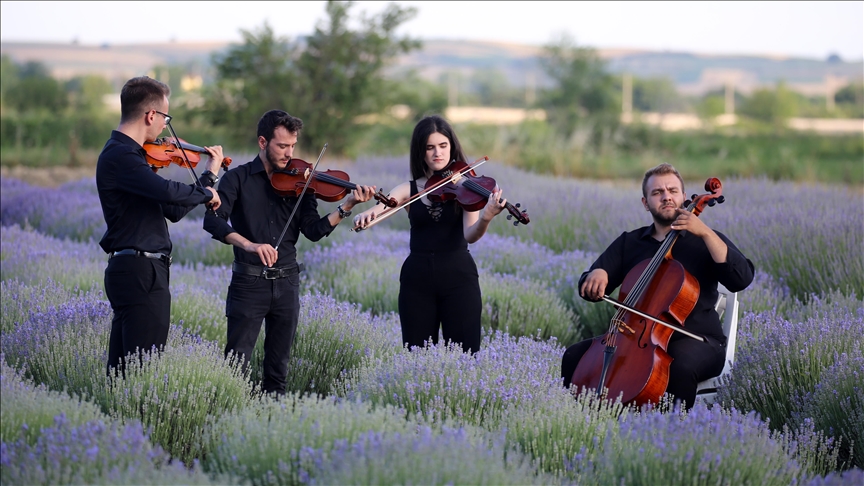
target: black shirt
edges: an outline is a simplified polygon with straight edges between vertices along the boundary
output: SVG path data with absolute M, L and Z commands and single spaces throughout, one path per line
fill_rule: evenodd
M 713 337 L 721 342 L 725 341 L 720 320 L 715 308 L 718 297 L 717 282 L 722 283 L 730 292 L 737 292 L 744 289 L 752 282 L 754 275 L 754 265 L 722 233 L 715 231 L 728 247 L 726 263 L 715 263 L 703 239 L 683 231 L 672 248 L 672 258 L 681 263 L 684 268 L 698 280 L 700 287 L 700 295 L 694 308 L 685 320 L 684 325 L 687 329 L 695 333 Z M 582 274 L 578 286 L 579 290 L 590 271 L 600 267 L 608 273 L 609 279 L 606 291 L 606 296 L 621 285 L 627 273 L 641 261 L 652 258 L 657 252 L 662 242 L 652 238 L 653 224 L 630 232 L 622 233 L 600 256 L 592 265 L 589 271 Z M 681 338 L 685 335 L 675 332 L 672 336 L 673 340 Z
M 236 232 L 253 243 L 268 243 L 275 247 L 298 198 L 280 196 L 274 191 L 260 158 L 256 157 L 253 161 L 233 168 L 225 173 L 219 184 L 218 190 L 222 205 L 215 213 L 208 211 L 204 219 L 204 229 L 217 240 L 226 243 L 225 237 L 231 233 Z M 331 225 L 327 217 L 320 217 L 317 210 L 317 201 L 313 195 L 306 193 L 278 249 L 279 256 L 275 267 L 288 266 L 296 261 L 295 245 L 301 233 L 312 241 L 317 241 L 330 234 L 335 227 Z M 234 251 L 235 261 L 262 267 L 261 258 L 255 253 L 249 253 L 235 246 Z
M 463 211 L 457 204 L 455 200 L 450 200 L 443 203 L 427 206 L 421 201 L 409 206 L 410 236 L 409 245 L 412 252 L 428 253 L 443 252 L 448 252 L 467 249 L 468 244 L 464 236 L 463 221 Z M 411 196 L 417 195 L 416 181 L 411 180 L 410 184 Z
M 144 149 L 135 141 L 124 133 L 114 130 L 105 145 L 97 161 L 96 178 L 97 189 L 107 229 L 99 244 L 106 253 L 126 249 L 170 254 L 172 248 L 166 220 L 177 222 L 197 205 L 212 200 L 212 193 L 193 184 L 189 185 L 165 179 L 153 172 L 146 162 Z

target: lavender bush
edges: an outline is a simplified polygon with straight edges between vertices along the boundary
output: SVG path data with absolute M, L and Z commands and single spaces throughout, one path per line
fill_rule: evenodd
M 4 333 L 0 346 L 6 361 L 15 368 L 23 369 L 26 377 L 53 390 L 64 391 L 96 400 L 104 394 L 107 386 L 106 368 L 108 336 L 112 314 L 110 307 L 107 302 L 78 298 L 35 314 L 8 333 Z
M 161 353 L 145 353 L 142 360 L 132 358 L 127 360 L 125 379 L 116 379 L 103 399 L 112 416 L 124 420 L 138 420 L 152 429 L 152 440 L 172 455 L 188 463 L 202 454 L 201 436 L 203 427 L 208 417 L 232 412 L 247 407 L 253 390 L 234 360 L 224 358 L 220 347 L 174 328 L 169 336 L 169 342 Z
M 399 274 L 402 263 L 408 255 L 408 233 L 376 228 L 359 234 L 356 239 L 346 239 L 342 242 L 323 247 L 316 247 L 304 253 L 303 259 L 307 269 L 304 275 L 304 285 L 312 291 L 329 293 L 337 299 L 360 303 L 365 308 L 376 314 L 398 311 Z
M 540 342 L 527 338 L 519 339 L 497 332 L 485 337 L 480 350 L 474 355 L 463 353 L 460 345 L 448 344 L 432 345 L 395 354 L 391 356 L 370 358 L 361 366 L 349 374 L 339 392 L 351 399 L 360 399 L 376 404 L 391 404 L 404 409 L 408 417 L 419 417 L 432 423 L 448 420 L 460 425 L 464 424 L 495 427 L 506 409 L 513 406 L 533 404 L 537 397 L 561 386 L 558 377 L 562 350 L 554 341 Z
M 733 373 L 724 379 L 724 385 L 718 393 L 718 399 L 724 406 L 747 410 L 754 410 L 770 422 L 772 428 L 779 429 L 786 424 L 795 425 L 792 419 L 805 396 L 817 386 L 824 370 L 835 362 L 835 353 L 859 353 L 864 345 L 859 332 L 864 328 L 864 307 L 826 310 L 830 314 L 825 317 L 810 317 L 803 321 L 789 321 L 772 312 L 745 315 L 739 322 L 738 345 Z
M 512 485 L 549 484 L 553 478 L 537 476 L 526 458 L 517 451 L 507 450 L 500 441 L 493 441 L 474 438 L 464 429 L 446 429 L 437 434 L 427 427 L 423 427 L 416 434 L 386 433 L 373 431 L 363 434 L 354 441 L 340 440 L 329 450 L 303 451 L 305 462 L 314 464 L 313 469 L 301 473 L 302 478 L 309 476 L 308 484 L 426 484 L 430 485 L 477 484 Z
M 502 421 L 508 442 L 531 456 L 537 469 L 562 477 L 577 479 L 570 462 L 576 456 L 593 461 L 597 453 L 603 449 L 603 439 L 615 430 L 617 419 L 626 410 L 619 401 L 610 401 L 599 397 L 593 392 L 577 394 L 575 398 L 570 392 L 559 386 L 544 393 L 540 393 L 531 401 L 505 411 Z
M 864 468 L 864 393 L 864 353 L 860 348 L 848 353 L 840 354 L 835 358 L 836 362 L 822 372 L 820 381 L 802 402 L 801 411 L 794 415 L 797 422 L 812 420 L 815 427 L 838 439 L 840 443 L 840 450 L 844 452 L 842 460 L 859 468 Z
M 604 439 L 602 452 L 594 459 L 583 455 L 575 455 L 573 465 L 584 483 L 608 484 L 793 484 L 810 477 L 754 413 L 742 414 L 733 409 L 727 412 L 716 406 L 710 410 L 699 404 L 686 414 L 652 412 L 622 415 L 615 429 L 609 431 Z
M 210 480 L 196 465 L 189 469 L 179 462 L 171 462 L 170 457 L 159 448 L 152 446 L 141 424 L 136 422 L 124 425 L 114 422 L 91 421 L 78 425 L 72 423 L 62 414 L 55 418 L 53 426 L 44 429 L 33 445 L 21 438 L 14 442 L 2 442 L 0 458 L 0 480 L 3 484 L 14 485 L 45 484 L 72 485 L 79 484 L 108 485 L 127 484 L 131 485 L 210 484 Z
M 42 233 L 63 239 L 65 238 L 82 241 L 99 240 L 105 232 L 106 227 L 97 193 L 81 189 L 86 185 L 78 182 L 54 188 L 48 188 L 31 186 L 17 187 L 7 193 L 5 189 L 0 197 L 0 220 L 4 226 L 15 224 L 34 228 Z M 85 184 L 95 189 L 95 179 L 91 179 Z
M 554 337 L 563 342 L 574 342 L 582 333 L 578 318 L 567 308 L 554 292 L 539 283 L 530 280 L 508 275 L 483 273 L 480 277 L 483 309 L 481 316 L 481 322 L 484 330 L 503 331 L 515 337 L 532 336 L 545 340 Z
M 356 305 L 337 301 L 329 296 L 318 294 L 302 295 L 298 328 L 289 363 L 287 390 L 298 393 L 314 393 L 324 396 L 331 394 L 334 386 L 342 374 L 357 367 L 366 358 L 392 355 L 401 349 L 401 340 L 398 319 L 393 313 L 375 317 L 368 312 L 362 312 Z M 253 381 L 260 381 L 263 361 L 263 341 L 266 333 L 262 330 L 253 353 L 252 366 Z
M 25 230 L 16 225 L 0 227 L 0 280 L 7 281 L 15 278 L 21 283 L 29 285 L 38 284 L 49 277 L 69 289 L 77 288 L 86 290 L 101 288 L 107 257 L 97 245 L 76 242 L 45 236 L 31 230 Z
M 95 289 L 89 292 L 84 292 L 77 288 L 68 289 L 49 278 L 31 285 L 24 284 L 14 279 L 0 281 L 0 328 L 4 333 L 12 331 L 17 325 L 26 321 L 36 314 L 41 313 L 55 306 L 80 297 L 87 301 L 94 302 L 103 299 L 101 291 Z
M 301 472 L 311 470 L 312 463 L 301 461 L 309 451 L 326 452 L 333 448 L 336 440 L 355 441 L 364 433 L 370 431 L 410 434 L 418 425 L 406 421 L 402 413 L 389 407 L 374 407 L 365 403 L 289 394 L 277 400 L 266 398 L 245 409 L 213 418 L 205 433 L 207 455 L 202 464 L 208 472 L 233 476 L 233 482 L 245 481 L 254 485 L 277 484 L 303 484 L 309 478 Z
M 26 380 L 15 370 L 0 359 L 0 441 L 10 444 L 22 439 L 24 443 L 34 445 L 43 428 L 54 426 L 54 417 L 63 416 L 65 421 L 74 427 L 90 421 L 107 419 L 97 405 L 82 400 L 78 397 L 71 397 L 64 392 L 51 391 L 43 385 L 36 386 Z

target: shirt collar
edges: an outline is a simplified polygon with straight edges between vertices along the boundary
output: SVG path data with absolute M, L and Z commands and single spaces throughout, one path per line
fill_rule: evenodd
M 653 239 L 652 235 L 654 228 L 654 222 L 652 224 L 643 228 L 639 234 L 639 239 Z M 679 238 L 683 238 L 687 235 L 687 231 L 680 231 L 679 234 Z
M 265 170 L 264 167 L 263 162 L 260 158 L 260 156 L 256 156 L 254 160 L 249 163 L 251 174 L 256 174 Z
M 117 130 L 112 130 L 111 139 L 115 140 L 125 145 L 127 145 L 138 150 L 142 152 L 146 152 L 144 148 L 140 145 L 133 139 L 124 133 Z

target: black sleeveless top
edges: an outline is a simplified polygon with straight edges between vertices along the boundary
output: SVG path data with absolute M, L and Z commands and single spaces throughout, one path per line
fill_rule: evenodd
M 420 253 L 440 253 L 461 250 L 467 250 L 468 244 L 464 237 L 462 208 L 457 206 L 455 199 L 444 203 L 433 203 L 433 206 L 426 206 L 421 200 L 409 206 L 410 236 L 410 251 Z M 418 193 L 415 180 L 410 181 L 411 197 Z

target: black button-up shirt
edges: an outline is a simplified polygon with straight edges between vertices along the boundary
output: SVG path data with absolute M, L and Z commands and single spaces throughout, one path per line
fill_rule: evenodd
M 754 279 L 754 266 L 726 236 L 719 232 L 715 231 L 728 247 L 726 263 L 715 263 L 703 239 L 683 231 L 672 248 L 672 258 L 681 263 L 685 270 L 698 280 L 700 287 L 700 295 L 694 308 L 685 320 L 684 325 L 687 329 L 697 334 L 713 337 L 721 342 L 725 342 L 719 316 L 715 309 L 718 296 L 717 284 L 721 282 L 730 292 L 737 292 L 746 288 Z M 652 238 L 653 224 L 630 232 L 622 233 L 600 256 L 592 265 L 589 271 L 582 274 L 579 281 L 580 289 L 589 272 L 597 268 L 602 268 L 608 273 L 609 279 L 606 291 L 606 296 L 621 285 L 628 272 L 641 261 L 652 258 L 658 251 L 662 242 Z M 677 332 L 672 335 L 673 340 L 686 336 Z
M 177 222 L 196 206 L 212 199 L 212 193 L 199 187 L 165 179 L 153 172 L 146 162 L 144 149 L 135 141 L 127 135 L 115 130 L 105 145 L 97 161 L 96 180 L 98 193 L 107 229 L 99 244 L 106 253 L 127 249 L 170 254 L 172 248 L 166 220 Z
M 289 266 L 296 261 L 296 243 L 301 233 L 311 241 L 317 241 L 330 234 L 335 227 L 330 224 L 327 216 L 320 217 L 317 209 L 318 204 L 313 194 L 306 193 L 280 244 L 278 240 L 298 199 L 297 197 L 283 197 L 278 195 L 272 187 L 261 159 L 257 156 L 253 161 L 233 168 L 225 173 L 219 183 L 218 190 L 222 205 L 216 212 L 208 211 L 204 219 L 204 229 L 216 239 L 226 244 L 225 237 L 231 233 L 236 232 L 253 243 L 277 245 L 279 255 L 275 267 Z M 257 266 L 263 266 L 260 257 L 235 246 L 234 251 L 235 261 Z

